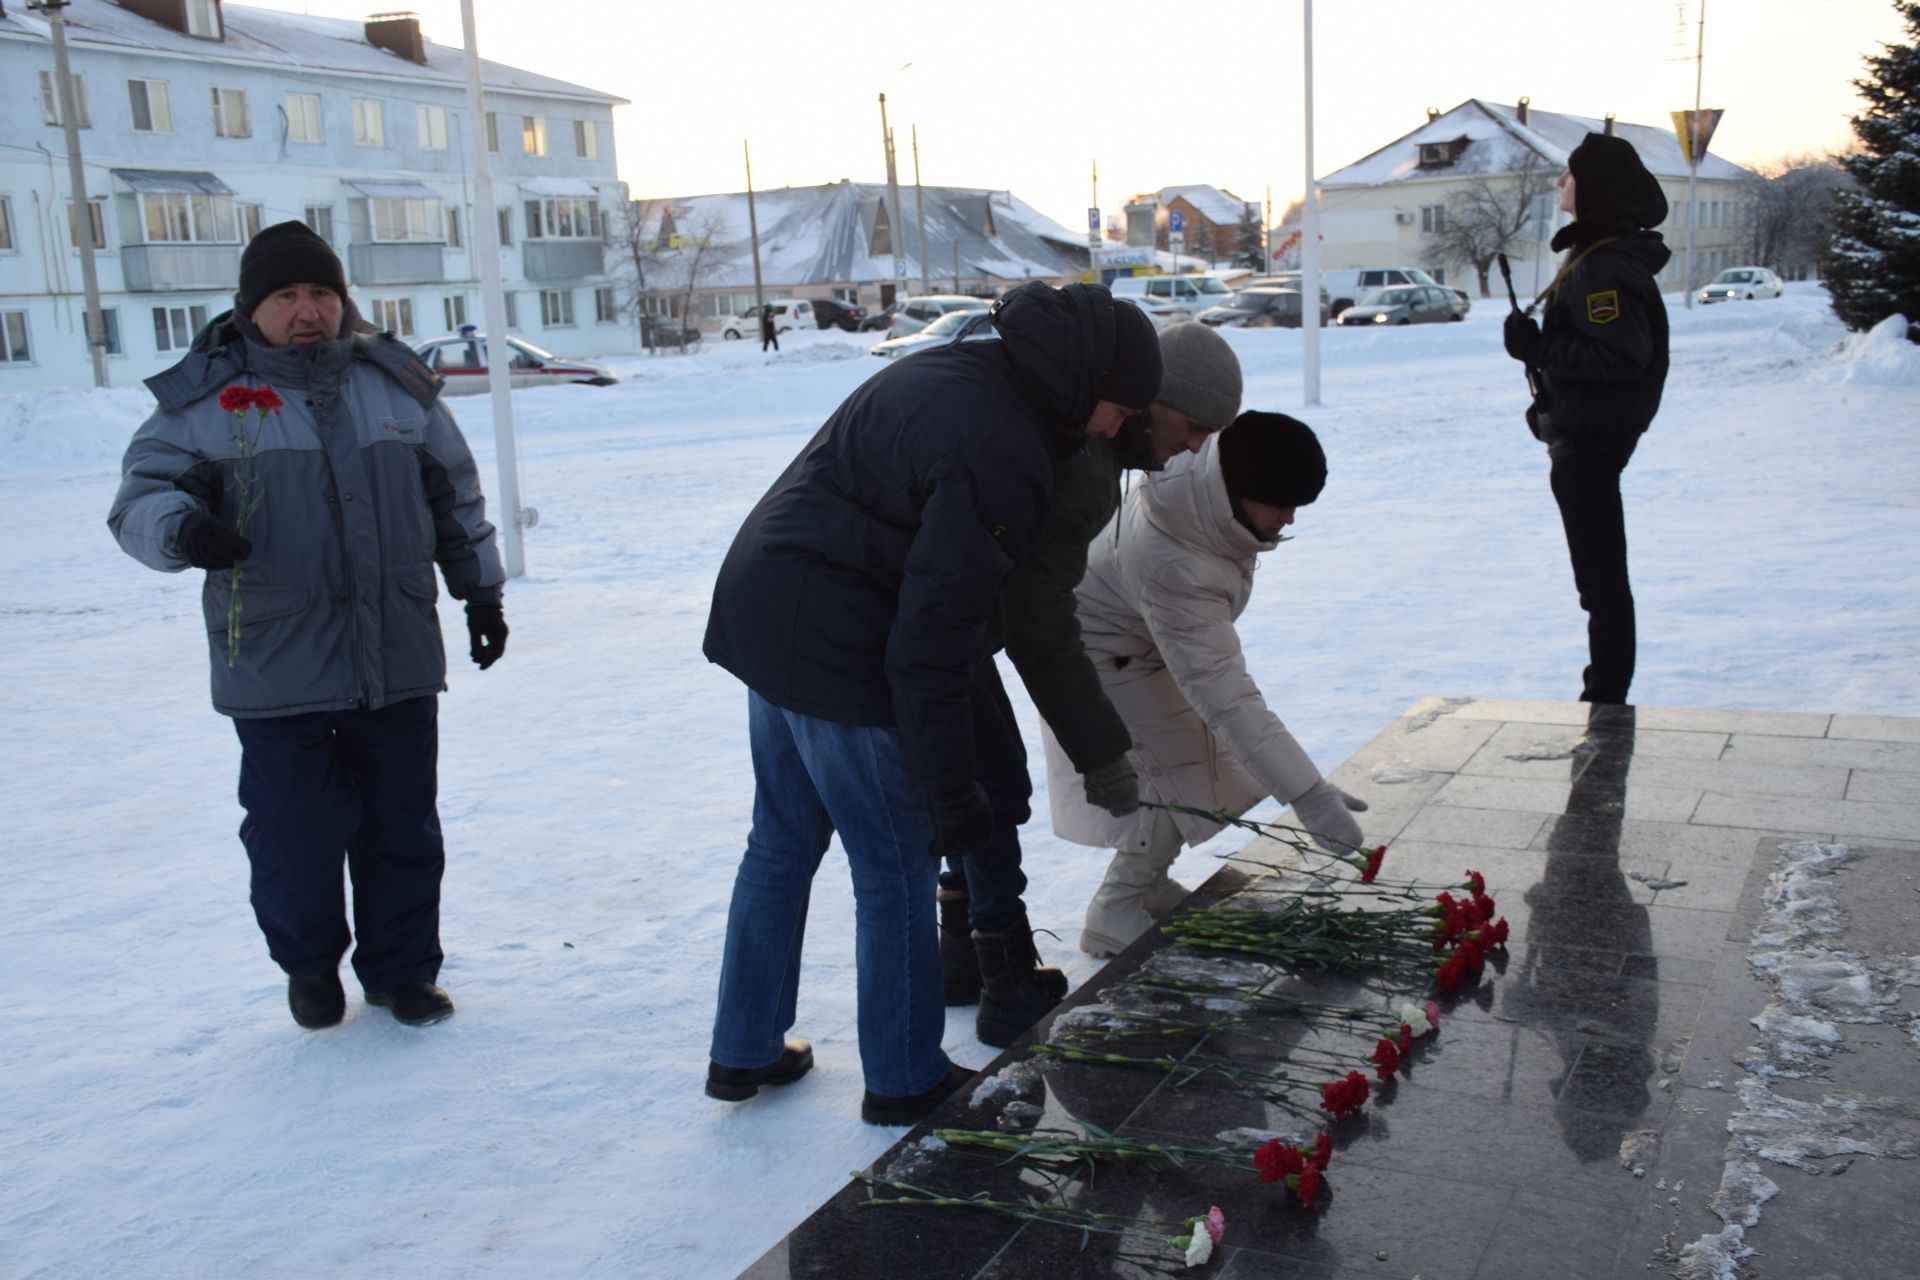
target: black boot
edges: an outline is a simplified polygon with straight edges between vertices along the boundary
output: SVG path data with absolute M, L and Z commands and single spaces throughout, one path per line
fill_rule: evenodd
M 289 978 L 288 993 L 289 1007 L 295 1021 L 304 1028 L 319 1029 L 338 1024 L 343 1018 L 345 1006 L 344 990 L 337 972 L 314 975 L 294 975 Z
M 448 994 L 435 984 L 427 982 L 409 982 L 381 991 L 366 991 L 365 997 L 368 1004 L 389 1009 L 396 1019 L 406 1025 L 421 1026 L 439 1022 L 453 1015 L 455 1008 Z
M 983 982 L 975 1033 L 984 1043 L 1005 1049 L 1055 1007 L 1066 992 L 1066 976 L 1057 969 L 1039 966 L 1029 927 L 1023 915 L 1006 933 L 974 932 L 973 941 Z
M 943 971 L 944 1001 L 947 1006 L 961 1006 L 976 1003 L 980 998 L 982 984 L 979 963 L 974 947 L 968 917 L 970 898 L 966 889 L 940 887 L 936 894 L 939 911 L 939 937 Z

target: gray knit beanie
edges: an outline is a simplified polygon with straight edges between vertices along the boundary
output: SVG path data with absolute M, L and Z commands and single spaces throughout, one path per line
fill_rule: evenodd
M 1182 412 L 1201 424 L 1218 429 L 1235 420 L 1242 395 L 1242 373 L 1234 352 L 1222 336 L 1206 324 L 1188 321 L 1169 326 L 1158 336 L 1164 373 L 1156 402 Z

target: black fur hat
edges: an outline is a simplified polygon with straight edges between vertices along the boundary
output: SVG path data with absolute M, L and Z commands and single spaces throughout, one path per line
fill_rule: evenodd
M 1283 414 L 1249 411 L 1241 414 L 1220 434 L 1218 446 L 1227 493 L 1236 500 L 1250 499 L 1286 509 L 1315 502 L 1325 485 L 1327 474 L 1326 458 L 1314 432 L 1303 422 Z

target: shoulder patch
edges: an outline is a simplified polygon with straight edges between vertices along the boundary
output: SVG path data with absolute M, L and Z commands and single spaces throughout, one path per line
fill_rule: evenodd
M 1003 523 L 995 523 L 991 529 L 991 536 L 997 540 L 1007 531 L 1007 526 Z
M 1605 324 L 1616 320 L 1621 313 L 1617 290 L 1606 290 L 1588 294 L 1586 298 L 1586 312 L 1588 321 L 1595 324 Z

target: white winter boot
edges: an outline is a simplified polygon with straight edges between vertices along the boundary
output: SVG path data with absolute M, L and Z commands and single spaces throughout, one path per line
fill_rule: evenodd
M 1079 946 L 1083 952 L 1100 958 L 1117 954 L 1166 915 L 1187 895 L 1188 889 L 1168 878 L 1167 870 L 1181 848 L 1179 833 L 1164 813 L 1160 813 L 1144 850 L 1117 850 L 1088 908 Z

